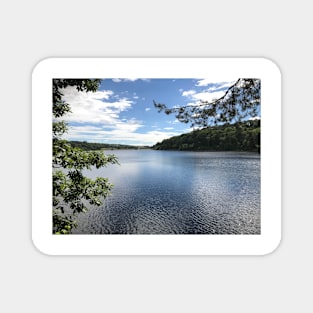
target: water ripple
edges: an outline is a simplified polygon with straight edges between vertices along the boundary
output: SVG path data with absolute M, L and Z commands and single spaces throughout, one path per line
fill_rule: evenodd
M 126 152 L 133 157 L 128 158 L 122 154 L 121 168 L 106 171 L 105 177 L 112 177 L 115 187 L 111 196 L 106 199 L 102 207 L 92 207 L 87 214 L 80 216 L 78 228 L 73 231 L 78 234 L 260 234 L 260 159 L 254 155 L 241 155 L 235 154 L 231 157 L 228 153 L 225 158 L 220 152 L 218 156 L 213 153 L 166 153 L 159 151 L 152 151 L 146 152 L 140 151 Z M 142 161 L 143 152 L 146 159 Z M 92 173 L 99 176 L 100 172 Z

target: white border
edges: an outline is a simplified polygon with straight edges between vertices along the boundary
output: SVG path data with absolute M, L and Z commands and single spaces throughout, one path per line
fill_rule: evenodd
M 50 58 L 39 62 L 33 70 L 32 81 L 32 236 L 33 242 L 37 249 L 45 254 L 52 255 L 263 255 L 273 252 L 279 245 L 281 238 L 281 73 L 277 66 L 270 60 L 263 58 Z M 224 80 L 230 78 L 261 78 L 261 113 L 262 117 L 261 138 L 261 235 L 71 235 L 51 235 L 52 170 L 51 165 L 52 147 L 51 143 L 52 129 L 52 78 L 129 78 L 133 77 L 144 78 L 205 78 L 209 76 L 217 80 Z

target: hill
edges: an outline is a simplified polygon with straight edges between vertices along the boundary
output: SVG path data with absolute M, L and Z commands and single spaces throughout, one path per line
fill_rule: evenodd
M 235 124 L 227 124 L 220 126 L 207 127 L 199 130 L 195 130 L 189 133 L 178 136 L 172 137 L 154 145 L 152 148 L 158 150 L 175 150 L 198 151 L 243 151 L 260 152 L 260 120 L 251 120 L 244 122 L 239 122 Z

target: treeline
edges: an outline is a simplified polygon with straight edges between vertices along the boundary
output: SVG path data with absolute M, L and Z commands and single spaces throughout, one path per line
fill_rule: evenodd
M 225 124 L 221 126 L 214 126 L 192 131 L 192 132 L 178 136 L 172 137 L 154 145 L 152 149 L 161 150 L 175 150 L 198 151 L 243 151 L 260 152 L 260 120 L 252 120 L 244 122 L 239 122 L 235 124 Z
M 143 149 L 148 148 L 150 147 L 137 146 L 118 144 L 114 144 L 96 143 L 92 143 L 84 141 L 69 141 L 72 147 L 77 148 L 79 148 L 86 151 L 103 150 L 107 150 L 124 149 Z

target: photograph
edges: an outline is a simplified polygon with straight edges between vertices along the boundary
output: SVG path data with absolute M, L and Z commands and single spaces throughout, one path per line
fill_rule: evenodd
M 281 73 L 275 63 L 263 58 L 49 58 L 37 63 L 32 76 L 32 239 L 37 249 L 46 254 L 55 255 L 263 255 L 272 251 L 279 245 L 281 236 Z
M 53 236 L 64 235 L 225 235 L 261 235 L 261 158 L 262 154 L 261 139 L 261 79 L 257 77 L 242 78 L 224 74 L 225 76 L 196 77 L 134 78 L 129 76 L 120 78 L 51 78 L 52 104 L 52 191 L 51 232 Z

